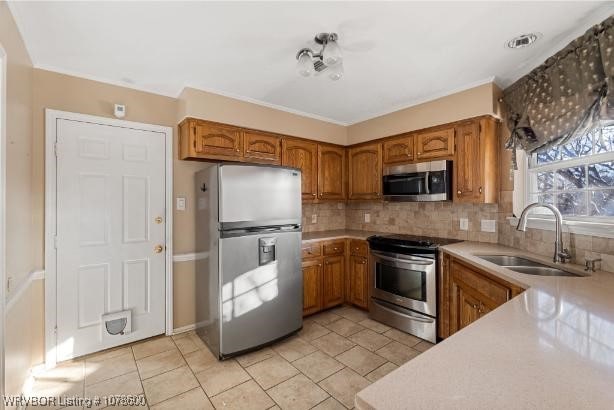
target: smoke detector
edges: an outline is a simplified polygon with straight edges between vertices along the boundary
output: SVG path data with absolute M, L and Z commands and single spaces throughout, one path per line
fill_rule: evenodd
M 506 47 L 512 49 L 518 49 L 527 47 L 531 45 L 535 42 L 541 37 L 541 33 L 529 33 L 527 34 L 523 34 L 516 37 L 510 40 L 506 43 Z

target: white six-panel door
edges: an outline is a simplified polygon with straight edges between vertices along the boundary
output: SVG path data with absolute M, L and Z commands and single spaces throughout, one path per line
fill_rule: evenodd
M 65 360 L 136 340 L 164 333 L 165 327 L 165 134 L 158 132 L 69 120 L 57 119 L 57 209 L 56 214 L 57 250 L 56 288 L 57 324 L 56 346 L 57 361 Z M 103 338 L 104 326 L 101 315 L 130 309 L 132 322 L 132 333 Z

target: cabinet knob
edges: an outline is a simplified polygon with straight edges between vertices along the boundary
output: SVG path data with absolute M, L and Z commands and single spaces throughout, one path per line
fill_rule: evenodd
M 315 197 L 315 196 L 318 194 L 314 193 L 311 195 Z
M 240 152 L 240 149 L 238 148 L 234 151 L 239 152 Z
M 460 191 L 459 189 L 457 192 L 458 193 L 456 194 L 460 196 L 462 193 L 461 189 Z
M 479 193 L 482 194 L 483 190 L 483 188 L 481 187 L 479 187 Z

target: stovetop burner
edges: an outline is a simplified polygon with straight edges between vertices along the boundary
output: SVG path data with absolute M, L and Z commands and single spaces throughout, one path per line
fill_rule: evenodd
M 411 235 L 395 234 L 393 235 L 375 235 L 367 238 L 371 248 L 377 250 L 400 253 L 436 253 L 438 247 L 454 243 L 461 242 L 460 240 L 445 238 Z

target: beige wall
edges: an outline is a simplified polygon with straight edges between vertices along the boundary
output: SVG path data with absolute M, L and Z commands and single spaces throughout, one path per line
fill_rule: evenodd
M 496 114 L 493 100 L 495 83 L 489 83 L 472 88 L 427 102 L 348 126 L 348 144 L 353 144 L 388 136 L 429 127 L 487 114 Z
M 259 105 L 191 88 L 185 88 L 179 96 L 179 120 L 188 117 L 193 117 L 278 133 L 321 141 L 345 145 L 347 144 L 347 127 Z
M 12 284 L 6 298 L 11 300 L 11 306 L 5 313 L 5 358 L 6 394 L 19 394 L 30 367 L 37 360 L 41 345 L 35 339 L 38 335 L 37 331 L 42 325 L 42 310 L 37 310 L 37 300 L 40 296 L 36 285 L 30 286 L 27 280 L 29 272 L 36 267 L 32 261 L 31 245 L 33 241 L 31 213 L 32 178 L 32 64 L 12 16 L 5 2 L 0 2 L 0 43 L 7 55 L 6 136 L 6 255 L 6 272 Z

